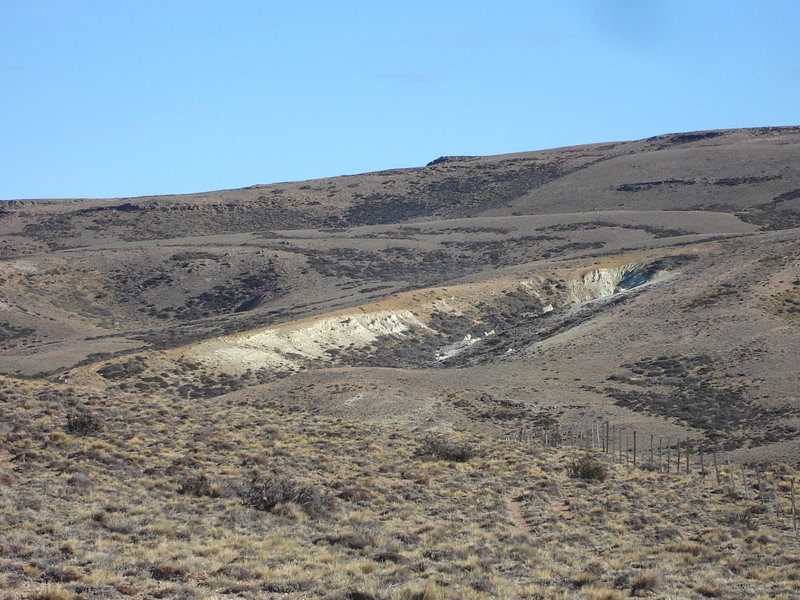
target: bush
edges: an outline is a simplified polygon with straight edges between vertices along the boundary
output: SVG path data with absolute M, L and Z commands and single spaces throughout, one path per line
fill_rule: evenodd
M 639 467 L 640 469 L 651 472 L 659 472 L 663 470 L 662 466 L 656 462 L 647 461 L 640 464 Z
M 660 580 L 659 575 L 653 571 L 647 571 L 639 574 L 634 577 L 631 582 L 631 595 L 637 596 L 641 592 L 652 592 L 658 587 Z
M 263 511 L 270 511 L 278 505 L 287 502 L 292 502 L 298 505 L 306 512 L 312 514 L 325 512 L 329 506 L 329 501 L 316 487 L 299 484 L 290 479 L 277 477 L 264 480 L 253 478 L 241 496 L 244 505 Z
M 88 413 L 83 412 L 70 415 L 67 418 L 66 430 L 71 434 L 78 435 L 90 435 L 98 431 L 103 427 L 99 420 L 95 416 Z
M 576 460 L 569 466 L 568 471 L 571 478 L 579 478 L 585 481 L 604 481 L 608 475 L 608 469 L 600 460 L 590 453 L 586 453 Z
M 421 443 L 420 447 L 417 452 L 417 456 L 431 456 L 438 459 L 459 462 L 465 462 L 478 455 L 478 451 L 465 442 L 456 442 L 448 439 L 441 435 L 428 435 Z
M 178 490 L 180 494 L 196 496 L 197 497 L 218 497 L 222 494 L 220 488 L 217 484 L 212 484 L 205 474 L 202 474 L 188 478 L 183 481 Z

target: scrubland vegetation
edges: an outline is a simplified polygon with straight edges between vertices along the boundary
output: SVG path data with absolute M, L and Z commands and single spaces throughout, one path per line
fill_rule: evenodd
M 797 393 L 800 309 L 800 173 L 797 161 L 800 127 L 683 133 L 494 157 L 442 157 L 424 167 L 180 196 L 3 203 L 0 214 L 0 600 L 193 599 L 459 600 L 463 599 L 600 600 L 631 598 L 800 599 L 800 546 L 793 494 L 800 493 L 800 410 Z M 525 441 L 540 434 L 559 445 L 598 439 L 600 422 L 619 444 L 614 456 Z M 659 445 L 659 457 L 622 453 L 622 435 L 637 431 Z M 668 468 L 678 449 L 701 456 L 699 469 Z
M 98 598 L 313 598 L 344 599 L 549 598 L 796 598 L 800 592 L 800 538 L 791 530 L 790 506 L 784 501 L 779 518 L 754 498 L 695 476 L 666 475 L 607 462 L 604 457 L 481 436 L 426 432 L 295 412 L 277 412 L 258 401 L 225 406 L 212 399 L 179 400 L 121 394 L 110 400 L 52 384 L 3 379 L 0 467 L 0 593 L 4 598 L 57 599 Z

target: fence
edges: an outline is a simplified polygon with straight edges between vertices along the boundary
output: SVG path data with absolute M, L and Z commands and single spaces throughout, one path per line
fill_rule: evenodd
M 589 422 L 555 426 L 548 428 L 521 428 L 505 438 L 529 443 L 538 442 L 547 447 L 572 447 L 607 454 L 612 461 L 665 474 L 687 475 L 696 474 L 704 479 L 713 475 L 717 486 L 724 486 L 731 494 L 741 494 L 747 499 L 758 500 L 765 510 L 771 510 L 780 522 L 785 513 L 781 507 L 781 492 L 783 492 L 793 530 L 798 533 L 798 513 L 796 505 L 794 474 L 781 474 L 774 468 L 732 462 L 727 451 L 710 448 L 696 440 L 638 432 L 629 426 L 612 424 L 608 421 L 589 421 Z

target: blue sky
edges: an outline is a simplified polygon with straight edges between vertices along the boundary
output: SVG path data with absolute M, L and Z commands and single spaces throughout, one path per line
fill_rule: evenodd
M 444 154 L 496 154 L 602 141 L 634 139 L 662 133 L 703 129 L 800 124 L 800 2 L 716 0 L 404 1 L 355 1 L 53 0 L 0 0 L 0 198 L 75 197 L 114 197 L 193 192 L 421 165 Z

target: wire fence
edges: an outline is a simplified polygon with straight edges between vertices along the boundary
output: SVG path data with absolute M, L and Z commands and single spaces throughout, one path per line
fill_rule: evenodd
M 798 514 L 796 502 L 795 474 L 792 469 L 779 466 L 767 467 L 763 465 L 732 461 L 729 452 L 711 447 L 706 442 L 686 437 L 666 436 L 640 432 L 626 424 L 613 424 L 609 421 L 589 421 L 547 427 L 522 427 L 505 437 L 525 443 L 536 443 L 548 447 L 571 447 L 604 454 L 613 462 L 667 475 L 694 475 L 723 489 L 729 494 L 758 502 L 765 512 L 772 512 L 775 518 L 789 526 L 798 534 Z

